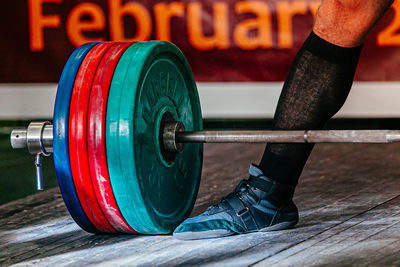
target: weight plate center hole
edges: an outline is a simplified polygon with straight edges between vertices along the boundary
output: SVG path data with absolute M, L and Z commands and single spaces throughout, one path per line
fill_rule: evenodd
M 175 123 L 176 121 L 173 115 L 168 111 L 166 111 L 162 116 L 159 131 L 159 137 L 158 135 L 161 154 L 164 160 L 168 165 L 172 165 L 176 158 L 178 153 L 182 152 L 184 147 L 184 143 L 180 143 L 174 144 L 176 147 L 176 151 L 171 151 L 170 149 L 168 150 L 165 146 L 164 138 L 163 133 L 164 135 L 166 127 L 168 124 Z M 175 136 L 175 130 L 170 130 L 169 134 Z M 181 130 L 184 131 L 184 127 L 183 129 L 179 129 Z

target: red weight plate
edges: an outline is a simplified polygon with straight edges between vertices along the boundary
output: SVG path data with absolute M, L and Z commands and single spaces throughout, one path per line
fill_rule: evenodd
M 87 131 L 87 139 L 89 158 L 89 164 L 93 187 L 99 204 L 102 209 L 105 216 L 112 226 L 119 231 L 125 233 L 138 233 L 130 227 L 123 217 L 117 205 L 112 189 L 109 177 L 107 163 L 105 141 L 105 125 L 107 104 L 109 88 L 115 68 L 120 58 L 124 52 L 132 43 L 116 43 L 111 47 L 103 57 L 97 69 L 92 85 L 89 103 Z
M 87 121 L 89 98 L 93 80 L 98 66 L 103 56 L 114 43 L 108 42 L 96 45 L 86 56 L 83 61 L 76 76 L 70 105 L 69 128 L 69 141 L 70 159 L 72 174 L 79 200 L 85 212 L 89 219 L 98 230 L 109 233 L 117 233 L 118 231 L 109 223 L 100 207 L 95 194 L 90 173 L 87 146 Z

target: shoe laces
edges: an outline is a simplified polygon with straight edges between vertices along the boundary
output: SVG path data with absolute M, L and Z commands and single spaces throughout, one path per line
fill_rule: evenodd
M 239 184 L 235 187 L 234 191 L 228 195 L 226 197 L 222 198 L 220 202 L 211 206 L 206 209 L 205 214 L 206 215 L 208 215 L 225 208 L 224 206 L 227 205 L 223 202 L 227 202 L 225 200 L 233 195 L 235 195 L 241 199 L 241 201 L 244 197 L 244 195 L 254 203 L 258 202 L 258 196 L 253 193 L 259 190 L 255 185 L 254 187 L 254 180 L 259 178 L 252 176 L 249 177 L 251 178 L 241 180 Z
M 249 177 L 251 178 L 242 180 L 235 189 L 234 192 L 239 198 L 240 199 L 242 200 L 245 194 L 252 202 L 257 202 L 258 196 L 254 193 L 259 190 L 258 189 L 258 188 L 253 185 L 253 179 L 257 177 L 251 176 Z

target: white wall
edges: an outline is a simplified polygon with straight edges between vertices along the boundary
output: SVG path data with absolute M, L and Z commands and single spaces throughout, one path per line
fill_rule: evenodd
M 203 118 L 272 118 L 280 92 L 282 86 L 282 82 L 270 83 L 272 82 L 260 83 L 238 83 L 228 82 L 226 83 L 198 83 L 198 87 L 203 113 Z M 383 118 L 400 117 L 400 82 L 356 82 L 345 105 L 336 117 L 347 118 Z M 0 84 L 0 119 L 34 119 L 38 118 L 47 119 L 51 119 L 52 115 L 57 85 L 55 84 Z

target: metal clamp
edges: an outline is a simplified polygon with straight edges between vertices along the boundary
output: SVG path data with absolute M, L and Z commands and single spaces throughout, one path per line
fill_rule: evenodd
M 49 121 L 42 122 L 31 122 L 26 130 L 25 128 L 14 129 L 11 134 L 11 144 L 14 149 L 27 147 L 30 154 L 36 155 L 35 160 L 37 190 L 43 190 L 42 175 L 42 156 L 49 156 L 53 151 L 52 145 L 53 139 L 53 127 Z
M 184 132 L 185 128 L 182 122 L 176 121 L 166 123 L 162 131 L 163 147 L 166 151 L 176 153 L 180 153 L 184 150 L 185 144 L 186 143 L 180 143 L 176 142 L 176 134 L 179 132 Z

